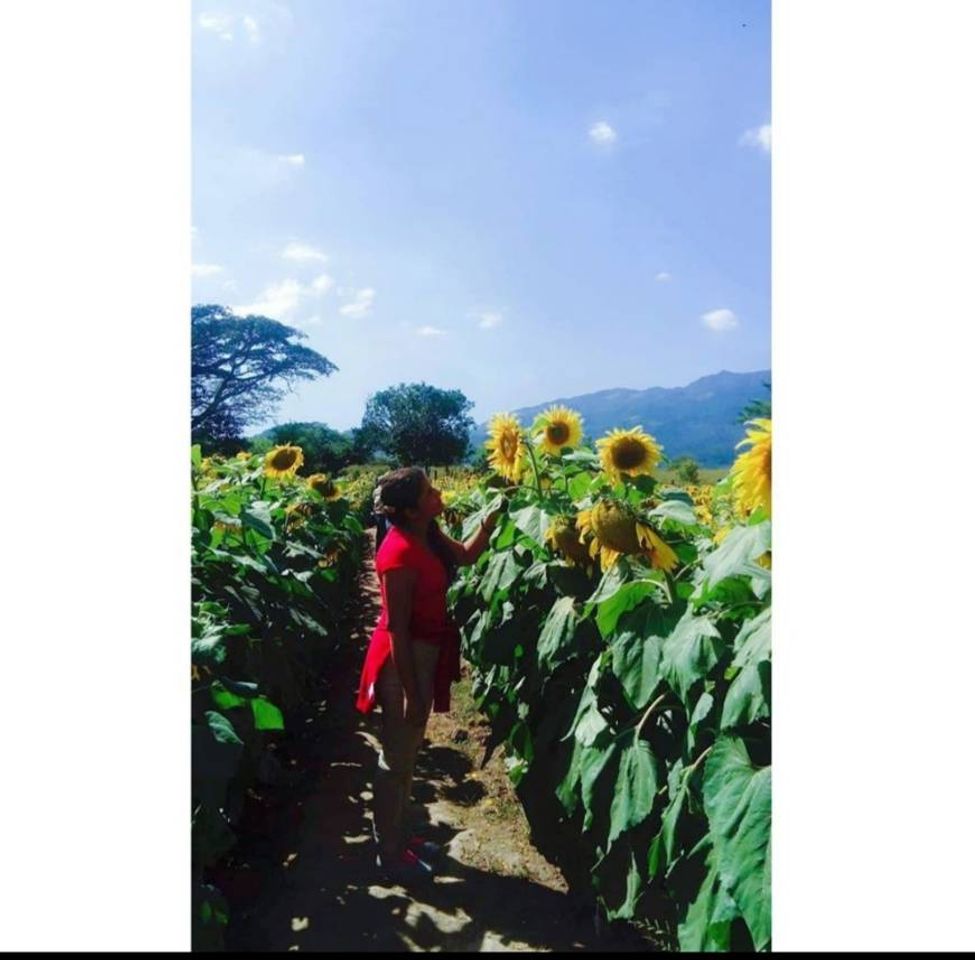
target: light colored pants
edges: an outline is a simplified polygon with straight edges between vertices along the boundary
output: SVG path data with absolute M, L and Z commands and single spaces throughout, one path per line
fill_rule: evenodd
M 386 661 L 377 679 L 376 694 L 381 710 L 380 753 L 374 787 L 374 833 L 383 858 L 397 858 L 406 844 L 407 813 L 410 799 L 416 757 L 424 736 L 426 722 L 421 726 L 408 725 L 404 718 L 405 709 L 404 692 L 394 661 L 391 655 Z M 435 673 L 440 650 L 439 646 L 419 641 L 412 641 L 414 669 L 418 690 L 427 706 L 427 718 L 432 702 Z

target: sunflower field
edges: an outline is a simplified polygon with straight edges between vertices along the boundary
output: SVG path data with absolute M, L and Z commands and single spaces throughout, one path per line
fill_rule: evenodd
M 450 599 L 474 673 L 474 695 L 492 723 L 490 750 L 503 743 L 509 771 L 531 826 L 533 841 L 576 885 L 592 891 L 606 916 L 658 924 L 681 950 L 766 950 L 770 949 L 771 687 L 771 420 L 751 421 L 741 454 L 727 478 L 714 486 L 668 487 L 653 478 L 663 451 L 642 429 L 614 430 L 590 449 L 580 447 L 581 419 L 560 406 L 547 411 L 526 429 L 508 414 L 495 417 L 487 445 L 494 473 L 476 487 L 453 498 L 445 517 L 455 535 L 468 537 L 487 513 L 504 505 L 489 548 L 452 586 Z
M 363 527 L 334 481 L 326 475 L 297 476 L 302 463 L 301 448 L 286 446 L 273 448 L 264 458 L 241 452 L 236 458 L 202 457 L 198 446 L 192 449 L 192 812 L 193 930 L 195 948 L 219 948 L 227 918 L 227 904 L 211 874 L 215 865 L 235 846 L 250 787 L 256 782 L 272 782 L 283 774 L 274 752 L 277 737 L 311 700 L 314 679 L 341 638 L 340 619 L 360 563 Z

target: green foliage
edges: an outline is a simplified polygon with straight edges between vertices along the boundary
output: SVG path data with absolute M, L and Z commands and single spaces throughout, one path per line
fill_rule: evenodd
M 288 444 L 300 446 L 304 456 L 303 472 L 307 474 L 322 473 L 334 474 L 356 461 L 357 453 L 353 437 L 333 429 L 321 422 L 290 422 L 273 427 L 258 435 L 251 443 L 251 451 L 265 453 L 273 446 Z
M 767 399 L 754 399 L 748 402 L 738 415 L 737 422 L 742 424 L 749 420 L 760 418 L 772 418 L 772 411 L 771 398 Z M 763 387 L 770 391 L 771 387 L 771 382 L 763 382 Z
M 207 871 L 234 847 L 246 791 L 272 760 L 268 748 L 315 693 L 316 678 L 343 636 L 339 629 L 339 612 L 356 576 L 360 556 L 362 528 L 345 499 L 327 502 L 308 488 L 302 477 L 267 479 L 260 457 L 206 458 L 198 446 L 192 450 L 192 583 L 191 656 L 193 675 L 191 730 L 192 754 L 192 862 L 195 887 L 193 920 L 194 942 L 200 949 L 219 948 L 228 910 L 218 890 L 207 882 Z
M 699 483 L 700 477 L 700 472 L 698 463 L 691 457 L 687 456 L 676 459 L 673 464 L 673 467 L 679 480 L 684 483 L 690 483 L 695 484 Z
M 237 317 L 228 307 L 210 304 L 193 306 L 191 313 L 192 334 L 191 353 L 191 425 L 193 440 L 218 445 L 223 442 L 239 443 L 246 426 L 268 419 L 287 390 L 299 381 L 330 374 L 338 368 L 327 358 L 298 342 L 306 334 L 264 316 Z M 232 452 L 220 447 L 217 452 Z
M 506 492 L 508 511 L 499 520 L 489 548 L 474 567 L 464 568 L 449 597 L 455 618 L 462 626 L 464 654 L 474 667 L 474 690 L 482 710 L 492 719 L 494 741 L 502 743 L 537 844 L 586 868 L 574 881 L 591 883 L 607 918 L 669 917 L 676 948 L 716 950 L 770 948 L 768 843 L 770 819 L 771 639 L 770 523 L 761 517 L 733 527 L 719 545 L 695 513 L 694 499 L 681 490 L 625 481 L 611 494 L 627 501 L 681 559 L 669 574 L 638 555 L 620 557 L 607 571 L 570 565 L 546 536 L 554 516 L 576 516 L 607 492 L 588 453 L 581 451 L 569 458 L 540 458 L 541 492 L 531 474 Z M 468 533 L 498 494 L 487 481 L 454 504 L 454 534 Z
M 444 390 L 422 383 L 411 383 L 388 388 L 369 397 L 361 428 L 361 444 L 371 450 L 383 449 L 403 465 L 451 464 L 460 462 L 468 451 L 468 435 L 475 422 L 468 415 L 474 404 L 459 390 Z

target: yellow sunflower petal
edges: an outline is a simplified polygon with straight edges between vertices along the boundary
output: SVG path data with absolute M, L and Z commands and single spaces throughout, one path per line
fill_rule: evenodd
M 525 449 L 522 428 L 517 418 L 509 414 L 498 414 L 492 420 L 489 427 L 490 436 L 484 445 L 489 452 L 489 464 L 507 480 L 518 483 L 525 466 Z
M 758 508 L 764 508 L 770 517 L 772 512 L 771 494 L 772 474 L 772 423 L 770 419 L 762 418 L 747 423 L 746 427 L 754 425 L 757 429 L 747 430 L 746 438 L 736 446 L 750 445 L 750 449 L 740 454 L 731 469 L 731 476 L 739 515 L 746 516 Z

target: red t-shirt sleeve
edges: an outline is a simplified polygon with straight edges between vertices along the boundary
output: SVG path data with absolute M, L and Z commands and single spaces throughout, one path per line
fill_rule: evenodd
M 398 537 L 387 535 L 382 544 L 376 558 L 376 569 L 380 577 L 390 570 L 401 568 L 417 568 L 416 546 Z

